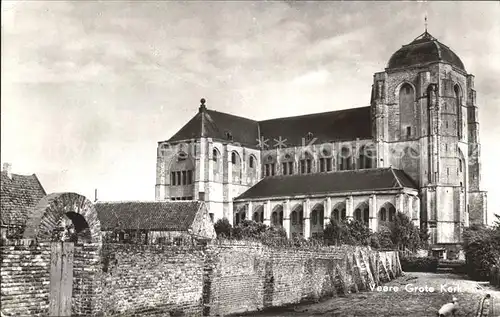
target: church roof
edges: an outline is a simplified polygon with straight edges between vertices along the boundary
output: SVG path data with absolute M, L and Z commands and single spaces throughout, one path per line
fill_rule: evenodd
M 25 175 L 11 174 L 9 178 L 8 173 L 1 171 L 1 189 L 0 202 L 1 218 L 2 224 L 7 225 L 24 226 L 32 208 L 36 206 L 39 201 L 47 194 L 35 174 L 31 175 Z
M 249 189 L 235 199 L 235 201 L 241 200 L 272 197 L 285 197 L 303 195 L 335 193 L 384 190 L 408 188 L 417 189 L 416 183 L 404 171 L 391 168 L 380 168 L 376 169 L 368 169 L 306 174 L 266 177 Z
M 187 231 L 192 225 L 198 212 L 203 204 L 203 202 L 195 201 L 181 201 L 149 202 L 130 201 L 126 202 L 97 202 L 95 206 L 102 231 L 109 231 L 115 229 L 129 230 L 132 229 L 139 229 L 165 231 Z
M 220 140 L 233 141 L 251 148 L 257 148 L 261 138 L 272 140 L 277 139 L 285 140 L 285 146 L 301 145 L 304 138 L 311 132 L 313 138 L 317 138 L 317 142 L 339 141 L 371 138 L 371 118 L 370 107 L 355 108 L 321 113 L 290 117 L 279 118 L 261 121 L 257 121 L 200 107 L 200 111 L 167 141 L 173 142 L 202 137 L 208 137 Z
M 390 57 L 387 68 L 390 69 L 399 68 L 418 65 L 434 62 L 443 62 L 448 63 L 460 69 L 465 71 L 464 65 L 458 56 L 447 46 L 440 42 L 426 31 L 409 44 L 403 46 Z
M 368 139 L 372 137 L 371 120 L 371 112 L 370 107 L 364 107 L 360 108 L 354 108 L 335 111 L 298 116 L 273 119 L 259 122 L 261 136 L 265 139 L 273 140 L 281 138 L 286 139 L 285 146 L 302 145 L 302 139 L 307 137 L 308 133 L 312 133 L 312 138 L 317 138 L 316 143 L 335 141 L 342 141 L 360 139 Z
M 205 137 L 221 140 L 238 142 L 249 147 L 256 147 L 258 136 L 258 122 L 253 120 L 230 114 L 207 109 L 202 109 L 187 123 L 175 134 L 167 142 L 181 141 L 194 138 Z

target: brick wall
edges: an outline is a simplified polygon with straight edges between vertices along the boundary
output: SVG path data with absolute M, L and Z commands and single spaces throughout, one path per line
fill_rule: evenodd
M 102 302 L 103 312 L 107 315 L 131 316 L 136 315 L 149 315 L 164 316 L 177 311 L 181 311 L 188 316 L 201 316 L 201 307 L 203 288 L 204 254 L 202 250 L 191 248 L 148 245 L 106 244 L 103 247 L 103 283 Z
M 50 244 L 47 243 L 30 246 L 30 241 L 20 240 L 15 245 L 1 246 L 1 306 L 2 316 L 48 316 L 50 282 Z
M 379 278 L 379 270 L 386 277 L 382 280 L 391 279 L 401 271 L 396 253 L 392 252 L 374 252 L 368 249 L 347 247 L 338 247 L 307 249 L 291 248 L 274 248 L 263 246 L 259 243 L 237 242 L 226 242 L 207 249 L 206 271 L 211 272 L 205 277 L 204 298 L 204 316 L 211 316 L 241 313 L 312 300 L 318 300 L 326 296 L 332 296 L 353 291 L 368 290 Z
M 396 252 L 375 252 L 365 248 L 341 247 L 292 248 L 288 247 L 277 248 L 264 246 L 260 243 L 235 241 L 218 242 L 207 247 L 117 244 L 97 244 L 75 245 L 73 259 L 72 313 L 76 316 L 86 316 L 99 314 L 126 316 L 140 315 L 153 316 L 211 316 L 233 314 L 319 299 L 349 292 L 367 290 L 379 281 L 389 281 L 401 271 Z M 50 243 L 34 245 L 1 246 L 2 254 L 2 314 L 6 316 L 19 315 L 43 316 L 48 314 L 50 285 Z

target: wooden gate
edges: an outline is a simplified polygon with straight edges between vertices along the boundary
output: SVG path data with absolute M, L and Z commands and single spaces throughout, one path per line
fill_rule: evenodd
M 49 310 L 49 316 L 71 316 L 71 305 L 73 276 L 73 266 L 74 242 L 51 242 L 51 256 L 50 279 Z

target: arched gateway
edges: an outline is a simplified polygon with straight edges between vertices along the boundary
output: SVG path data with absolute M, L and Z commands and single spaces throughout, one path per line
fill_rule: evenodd
M 102 235 L 99 221 L 95 207 L 92 202 L 83 196 L 75 193 L 52 193 L 41 199 L 27 220 L 23 238 L 36 241 L 36 243 L 50 243 L 50 283 L 48 316 L 72 316 L 77 315 L 94 316 L 99 314 L 100 304 L 99 290 L 101 289 L 100 271 L 102 271 L 100 256 L 102 244 Z

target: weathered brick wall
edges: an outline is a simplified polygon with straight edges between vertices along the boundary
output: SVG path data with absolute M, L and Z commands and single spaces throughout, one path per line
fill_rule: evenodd
M 383 252 L 379 254 L 368 249 L 348 247 L 337 247 L 306 249 L 265 247 L 258 243 L 238 242 L 226 242 L 207 249 L 206 270 L 211 273 L 205 276 L 204 299 L 204 312 L 206 316 L 233 314 L 296 303 L 307 300 L 317 300 L 326 296 L 332 296 L 353 291 L 369 290 L 369 286 L 377 283 L 381 272 L 383 281 L 387 281 L 400 273 L 399 260 L 394 252 Z
M 399 260 L 394 252 L 375 252 L 369 249 L 349 247 L 295 248 L 285 247 L 275 248 L 252 242 L 225 241 L 204 247 L 118 244 L 95 244 L 75 245 L 73 259 L 72 314 L 76 316 L 89 316 L 101 313 L 107 316 L 131 316 L 136 315 L 165 316 L 210 316 L 233 314 L 334 296 L 344 293 L 369 290 L 369 286 L 392 279 L 400 272 Z M 50 286 L 50 244 L 41 243 L 35 246 L 25 244 L 13 246 L 2 246 L 2 291 L 1 296 L 2 312 L 5 316 L 22 315 L 43 316 L 48 314 Z
M 75 245 L 73 259 L 73 275 L 72 314 L 75 316 L 88 316 L 97 314 L 102 310 L 101 301 L 101 296 L 103 293 L 102 282 L 101 245 L 97 244 L 85 244 L 83 245 Z
M 30 241 L 20 240 L 15 245 L 1 246 L 1 308 L 2 316 L 48 316 L 50 282 L 50 244 L 46 243 L 30 246 Z
M 204 252 L 200 249 L 181 247 L 171 247 L 150 245 L 105 244 L 103 248 L 103 280 L 102 302 L 103 312 L 107 315 L 118 315 L 123 316 L 142 315 L 168 316 L 176 311 L 182 311 L 187 316 L 201 316 L 202 312 L 201 307 L 203 288 Z

